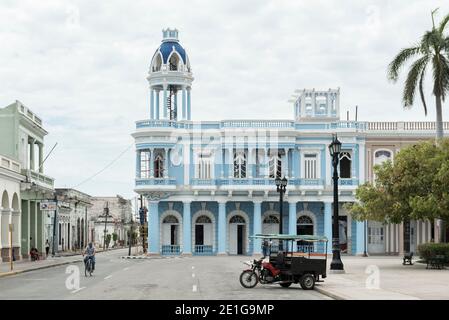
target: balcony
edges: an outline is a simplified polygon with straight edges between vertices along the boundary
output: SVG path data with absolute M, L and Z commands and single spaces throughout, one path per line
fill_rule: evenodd
M 358 179 L 350 178 L 340 178 L 339 181 L 339 185 L 342 186 L 357 186 L 359 185 L 359 181 Z
M 176 179 L 172 178 L 136 178 L 135 183 L 136 188 L 142 190 L 156 190 L 160 189 L 167 190 L 169 189 L 172 190 L 176 189 Z
M 213 246 L 211 245 L 195 245 L 194 254 L 195 255 L 213 255 Z
M 323 186 L 324 184 L 324 179 L 306 179 L 302 178 L 304 179 L 298 179 L 299 181 L 299 185 L 302 186 Z
M 21 168 L 20 163 L 4 156 L 1 156 L 0 154 L 0 167 L 13 171 L 20 174 L 21 172 Z
M 180 245 L 162 245 L 161 251 L 162 255 L 179 255 L 180 253 Z
M 38 172 L 32 170 L 26 169 L 22 170 L 23 175 L 27 176 L 28 181 L 35 184 L 39 187 L 46 189 L 53 190 L 54 188 L 54 178 L 50 177 Z

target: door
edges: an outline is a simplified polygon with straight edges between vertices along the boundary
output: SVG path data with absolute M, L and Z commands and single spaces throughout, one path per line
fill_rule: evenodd
M 368 237 L 368 253 L 375 254 L 380 254 L 385 253 L 385 245 L 384 226 L 379 222 L 369 221 L 368 224 L 368 229 L 367 233 Z
M 178 241 L 177 230 L 177 225 L 171 225 L 171 229 L 170 236 L 171 234 L 170 244 L 173 245 L 178 245 Z
M 230 224 L 229 225 L 229 253 L 232 254 L 237 254 L 238 250 L 237 235 L 238 231 L 238 224 L 232 223 Z
M 204 245 L 204 225 L 197 225 L 199 224 L 195 225 L 195 245 Z
M 242 255 L 243 253 L 243 248 L 244 230 L 244 225 L 237 225 L 237 254 Z

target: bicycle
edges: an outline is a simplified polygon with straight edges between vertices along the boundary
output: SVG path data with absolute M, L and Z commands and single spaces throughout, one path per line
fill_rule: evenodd
M 88 258 L 86 262 L 85 263 L 85 276 L 86 278 L 89 273 L 89 276 L 92 276 L 93 268 L 93 264 L 92 259 Z

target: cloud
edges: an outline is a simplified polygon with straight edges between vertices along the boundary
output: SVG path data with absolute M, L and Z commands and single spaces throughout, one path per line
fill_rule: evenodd
M 192 115 L 195 120 L 214 120 L 238 118 L 293 118 L 293 108 L 287 101 L 296 88 L 341 88 L 341 112 L 344 119 L 347 110 L 359 105 L 359 120 L 424 120 L 422 108 L 418 103 L 412 110 L 403 111 L 401 105 L 401 83 L 394 85 L 386 80 L 386 66 L 401 48 L 415 43 L 430 24 L 430 10 L 440 6 L 440 17 L 449 12 L 447 1 L 415 1 L 405 5 L 403 1 L 272 1 L 175 1 L 132 1 L 2 1 L 0 8 L 0 36 L 4 45 L 0 51 L 1 81 L 0 104 L 6 106 L 17 98 L 41 117 L 49 134 L 46 138 L 47 152 L 58 141 L 58 146 L 46 162 L 46 173 L 55 177 L 57 186 L 73 186 L 101 169 L 131 144 L 135 120 L 149 118 L 148 86 L 146 78 L 151 57 L 161 40 L 161 29 L 170 26 L 180 29 L 180 40 L 188 52 L 195 77 L 192 93 Z M 134 152 L 132 148 L 122 158 L 100 175 L 78 188 L 93 195 L 121 194 L 128 197 L 133 196 Z M 434 120 L 432 107 L 427 119 Z

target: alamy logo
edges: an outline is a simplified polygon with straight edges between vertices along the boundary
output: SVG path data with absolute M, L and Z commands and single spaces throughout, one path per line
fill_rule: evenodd
M 366 279 L 365 283 L 365 287 L 368 289 L 380 289 L 380 271 L 378 267 L 379 266 L 373 265 L 368 265 L 365 270 L 365 274 L 369 274 L 369 275 Z
M 73 265 L 69 265 L 66 269 L 65 273 L 70 275 L 66 278 L 65 285 L 68 290 L 79 290 L 80 288 L 80 271 L 78 266 Z

